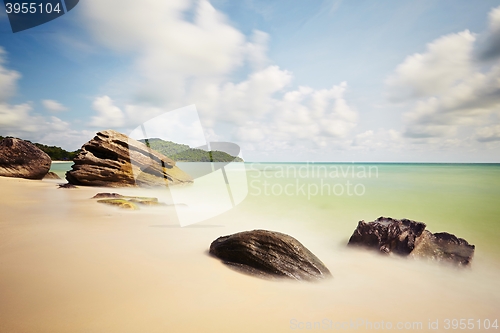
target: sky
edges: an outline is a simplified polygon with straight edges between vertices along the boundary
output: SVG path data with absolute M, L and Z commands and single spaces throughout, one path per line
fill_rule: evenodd
M 192 108 L 197 111 L 199 126 L 208 142 L 236 142 L 246 161 L 417 162 L 500 162 L 500 1 L 440 0 L 278 0 L 274 1 L 254 0 L 168 0 L 82 0 L 73 10 L 55 20 L 22 32 L 12 33 L 4 7 L 0 4 L 0 135 L 16 137 L 73 150 L 79 148 L 100 130 L 112 129 L 129 134 L 146 122 L 151 124 L 168 112 L 179 122 L 176 133 L 186 133 L 185 137 L 175 136 L 179 143 L 192 144 L 188 136 L 193 128 Z M 165 129 L 166 138 L 174 131 L 170 123 Z

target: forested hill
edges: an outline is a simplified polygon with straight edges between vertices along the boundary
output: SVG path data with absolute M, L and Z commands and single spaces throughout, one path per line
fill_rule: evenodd
M 51 160 L 65 160 L 72 161 L 74 157 L 78 154 L 80 150 L 70 152 L 56 146 L 48 146 L 43 144 L 37 143 L 32 143 L 50 156 Z M 2 140 L 6 137 L 0 136 L 0 140 Z M 30 142 L 32 141 L 24 140 Z
M 152 149 L 176 161 L 185 162 L 229 162 L 233 161 L 238 162 L 244 162 L 241 158 L 232 156 L 224 152 L 218 151 L 206 151 L 199 149 L 191 148 L 187 145 L 179 144 L 169 141 L 165 141 L 158 138 L 152 138 L 150 139 L 143 139 L 138 141 L 146 144 Z

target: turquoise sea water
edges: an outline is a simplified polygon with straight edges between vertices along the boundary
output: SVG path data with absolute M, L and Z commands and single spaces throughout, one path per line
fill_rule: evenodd
M 433 232 L 447 231 L 465 239 L 490 256 L 495 257 L 500 253 L 500 243 L 497 238 L 500 232 L 500 164 L 398 164 L 394 163 L 372 164 L 339 164 L 247 163 L 247 172 L 249 183 L 249 195 L 241 205 L 252 212 L 259 211 L 268 218 L 272 216 L 279 218 L 287 217 L 304 221 L 308 226 L 347 238 L 351 235 L 359 220 L 371 221 L 380 216 L 389 216 L 395 218 L 405 218 L 421 221 L 427 224 L 427 229 Z
M 72 165 L 73 165 L 73 162 L 62 162 L 58 163 L 52 163 L 51 166 L 50 171 L 55 173 L 60 177 L 63 179 L 65 179 L 65 175 L 66 171 L 70 170 Z
M 500 243 L 497 239 L 500 233 L 500 164 L 429 164 L 385 163 L 245 163 L 248 186 L 248 193 L 244 201 L 237 206 L 230 214 L 236 216 L 240 214 L 251 215 L 268 223 L 274 221 L 291 221 L 304 227 L 311 228 L 333 235 L 340 239 L 348 239 L 359 220 L 371 221 L 380 216 L 389 216 L 395 218 L 407 218 L 427 223 L 427 229 L 433 232 L 447 231 L 465 239 L 477 246 L 478 250 L 495 259 L 500 253 Z M 59 163 L 52 165 L 51 171 L 57 172 L 63 179 L 65 172 L 71 168 L 72 163 Z M 178 163 L 179 167 L 187 171 L 196 169 L 196 163 Z

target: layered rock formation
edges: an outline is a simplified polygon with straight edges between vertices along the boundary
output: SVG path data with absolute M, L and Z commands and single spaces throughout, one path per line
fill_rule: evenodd
M 425 229 L 426 225 L 422 222 L 418 222 L 406 219 L 399 220 L 388 217 L 379 217 L 376 221 L 368 222 L 360 221 L 356 229 L 350 239 L 348 245 L 353 246 L 360 246 L 376 250 L 386 254 L 392 253 L 404 256 L 410 256 L 414 258 L 426 258 L 431 260 L 447 262 L 462 266 L 468 265 L 472 259 L 474 252 L 475 246 L 470 244 L 465 240 L 448 233 L 437 233 L 433 234 Z
M 289 278 L 297 280 L 318 280 L 331 276 L 330 272 L 321 261 L 298 241 L 292 237 L 281 233 L 263 230 L 254 230 L 234 234 L 228 236 L 220 237 L 213 242 L 210 247 L 210 254 L 222 260 L 227 264 L 232 266 L 246 273 L 268 277 L 280 277 Z
M 43 179 L 50 169 L 51 163 L 51 157 L 31 143 L 17 138 L 6 138 L 0 141 L 0 176 L 33 179 Z
M 66 178 L 70 184 L 92 186 L 118 187 L 137 186 L 161 186 L 194 182 L 193 178 L 177 167 L 175 161 L 159 153 L 152 150 L 142 143 L 130 138 L 124 134 L 111 130 L 97 132 L 94 138 L 82 146 L 82 151 L 75 157 L 72 169 L 66 173 Z

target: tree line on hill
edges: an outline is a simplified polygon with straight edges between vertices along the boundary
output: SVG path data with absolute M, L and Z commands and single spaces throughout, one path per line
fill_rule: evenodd
M 176 161 L 185 162 L 233 162 L 231 161 L 240 162 L 244 162 L 241 158 L 233 156 L 225 152 L 219 151 L 207 151 L 200 149 L 192 148 L 187 145 L 174 143 L 175 142 L 167 141 L 157 138 L 156 138 L 138 140 L 152 149 Z

